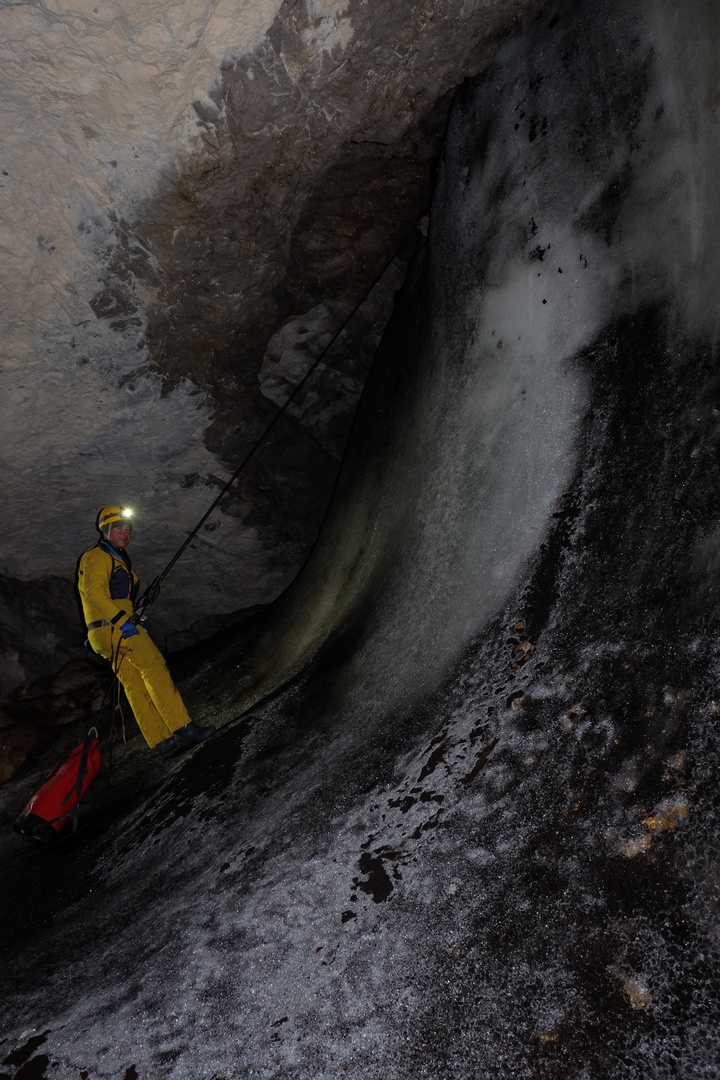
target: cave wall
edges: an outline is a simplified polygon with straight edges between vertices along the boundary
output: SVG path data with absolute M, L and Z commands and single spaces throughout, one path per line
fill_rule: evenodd
M 279 388 L 323 348 L 359 303 L 361 309 L 319 371 L 316 383 L 282 423 L 275 439 L 175 569 L 153 614 L 159 640 L 205 617 L 270 601 L 288 584 L 308 554 L 322 519 L 364 376 L 426 209 L 451 89 L 488 62 L 499 39 L 539 6 L 515 0 L 479 5 L 410 0 L 398 5 L 320 0 L 297 3 L 128 3 L 85 0 L 74 6 L 8 4 L 0 12 L 0 93 L 3 101 L 0 241 L 4 315 L 1 337 L 3 422 L 0 446 L 6 513 L 0 556 L 1 573 L 26 582 L 56 575 L 72 581 L 77 554 L 94 541 L 94 518 L 101 505 L 120 501 L 136 510 L 135 554 L 146 581 L 162 568 L 276 410 Z
M 379 639 L 395 624 L 398 641 L 406 631 L 409 604 L 413 622 L 413 655 L 398 674 L 392 659 L 378 681 L 375 665 L 357 664 L 359 682 L 389 688 L 400 678 L 399 698 L 421 691 L 510 589 L 542 533 L 568 493 L 586 435 L 585 417 L 595 404 L 593 350 L 609 326 L 637 316 L 677 354 L 683 340 L 700 356 L 694 402 L 699 427 L 713 415 L 713 361 L 719 324 L 714 296 L 718 221 L 711 180 L 718 150 L 713 47 L 719 33 L 711 12 L 699 1 L 680 28 L 675 25 L 672 5 L 613 15 L 605 37 L 593 26 L 592 39 L 606 58 L 602 80 L 590 67 L 584 82 L 577 68 L 587 44 L 533 44 L 532 70 L 474 100 L 462 95 L 453 112 L 431 215 L 428 244 L 418 252 L 410 292 L 388 329 L 357 421 L 363 432 L 350 446 L 336 501 L 305 573 L 267 619 L 268 631 L 248 665 L 248 681 L 271 687 L 305 665 L 320 644 L 360 624 L 360 642 L 374 649 L 375 602 L 367 608 L 368 593 L 384 596 L 378 611 Z M 510 65 L 529 39 L 518 36 L 502 47 L 497 63 Z M 694 522 L 699 536 L 715 534 L 705 510 Z M 659 494 L 653 506 L 660 530 L 666 502 Z M 637 351 L 655 355 L 638 331 Z M 397 653 L 379 646 L 377 664 Z M 713 541 L 698 541 L 708 559 Z M 615 36 L 625 44 L 612 56 Z
M 196 716 L 223 724 L 223 730 L 167 773 L 114 830 L 89 826 L 85 845 L 56 857 L 63 887 L 47 893 L 47 862 L 14 859 L 13 888 L 2 892 L 4 1067 L 68 1075 L 241 1075 L 466 1080 L 484 1076 L 653 1080 L 712 1075 L 718 1059 L 718 684 L 717 639 L 718 328 L 712 304 L 717 277 L 718 13 L 713 0 L 563 0 L 503 47 L 490 70 L 464 86 L 452 114 L 427 237 L 366 388 L 327 524 L 302 576 L 249 635 L 205 647 L 205 659 L 183 688 Z

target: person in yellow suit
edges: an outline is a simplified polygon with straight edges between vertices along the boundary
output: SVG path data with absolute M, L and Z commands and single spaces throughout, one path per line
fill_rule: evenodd
M 144 628 L 131 619 L 139 582 L 126 549 L 131 539 L 132 527 L 129 513 L 118 506 L 109 506 L 100 511 L 96 524 L 102 535 L 96 546 L 81 556 L 78 568 L 78 586 L 91 649 L 110 661 L 124 689 L 139 727 L 147 743 L 166 759 L 191 748 L 215 732 L 214 726 L 201 727 L 192 721 L 161 654 Z

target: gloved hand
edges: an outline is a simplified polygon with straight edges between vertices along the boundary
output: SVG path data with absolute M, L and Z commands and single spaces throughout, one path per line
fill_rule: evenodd
M 130 619 L 120 626 L 122 638 L 127 638 L 139 634 L 139 629 Z

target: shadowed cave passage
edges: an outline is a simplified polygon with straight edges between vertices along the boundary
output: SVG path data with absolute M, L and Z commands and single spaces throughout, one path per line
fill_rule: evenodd
M 119 822 L 71 845 L 56 888 L 32 918 L 15 911 L 3 948 L 4 1068 L 13 1079 L 26 1066 L 48 1076 L 227 1077 L 430 1077 L 669 1078 L 713 1074 L 718 1052 L 718 795 L 717 527 L 718 443 L 716 195 L 706 170 L 720 155 L 711 98 L 696 88 L 717 84 L 717 55 L 697 47 L 692 71 L 685 54 L 717 16 L 708 4 L 660 3 L 552 4 L 533 27 L 504 46 L 490 71 L 465 85 L 453 105 L 426 244 L 420 249 L 366 385 L 328 518 L 304 572 L 270 611 L 188 656 L 184 688 L 196 716 L 223 724 L 218 735 L 149 785 Z M 39 882 L 46 867 L 36 858 L 5 857 L 5 877 Z

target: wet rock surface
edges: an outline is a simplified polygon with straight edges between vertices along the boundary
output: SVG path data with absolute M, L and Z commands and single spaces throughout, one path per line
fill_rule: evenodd
M 453 110 L 428 235 L 368 381 L 330 513 L 304 573 L 279 603 L 183 660 L 193 715 L 223 724 L 220 733 L 159 776 L 138 754 L 134 805 L 115 823 L 89 837 L 41 901 L 42 852 L 25 859 L 3 841 L 3 873 L 32 904 L 5 908 L 3 1068 L 59 1075 L 327 1077 L 658 1078 L 710 1074 L 718 1058 L 718 664 L 711 645 L 717 635 L 717 333 L 710 303 L 718 276 L 714 187 L 703 182 L 720 153 L 709 87 L 717 85 L 717 14 L 705 0 L 686 5 L 604 2 L 552 4 L 532 29 L 507 43 L 489 72 L 465 87 Z

